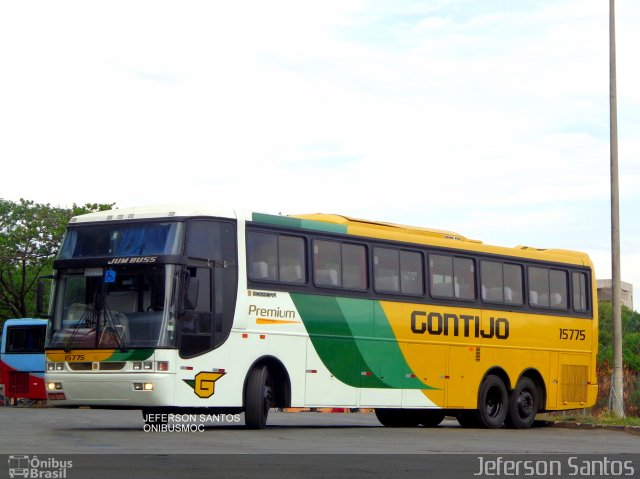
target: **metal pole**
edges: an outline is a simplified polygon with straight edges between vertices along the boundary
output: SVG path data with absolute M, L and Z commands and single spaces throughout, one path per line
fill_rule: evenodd
M 612 259 L 612 305 L 613 313 L 612 324 L 613 354 L 613 373 L 611 385 L 611 401 L 613 414 L 618 417 L 624 417 L 623 390 L 622 324 L 621 315 L 621 285 L 620 252 L 619 196 L 618 167 L 617 103 L 616 74 L 615 18 L 615 11 L 614 0 L 609 0 L 610 76 L 610 164 L 611 186 L 611 237 Z

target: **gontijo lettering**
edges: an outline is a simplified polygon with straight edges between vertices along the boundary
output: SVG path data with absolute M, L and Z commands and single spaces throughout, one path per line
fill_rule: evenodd
M 437 312 L 413 311 L 411 314 L 411 329 L 414 334 L 423 334 L 427 333 L 431 335 L 458 336 L 481 338 L 494 338 L 506 340 L 509 336 L 509 322 L 507 318 L 498 318 L 490 317 L 489 322 L 488 329 L 481 328 L 481 325 L 479 316 L 469 315 L 457 315 L 453 313 L 446 313 L 442 314 Z

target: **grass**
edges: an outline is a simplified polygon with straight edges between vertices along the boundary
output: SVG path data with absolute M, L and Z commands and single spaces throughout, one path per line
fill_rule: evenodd
M 632 417 L 620 418 L 605 412 L 598 414 L 593 414 L 589 412 L 573 411 L 557 413 L 546 413 L 538 416 L 538 419 L 553 421 L 566 421 L 593 424 L 613 425 L 632 426 L 640 426 L 640 417 Z

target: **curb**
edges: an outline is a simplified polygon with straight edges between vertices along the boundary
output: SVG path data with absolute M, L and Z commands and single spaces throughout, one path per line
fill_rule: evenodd
M 624 430 L 624 432 L 631 434 L 638 435 L 640 435 L 640 426 L 626 426 Z
M 547 426 L 559 428 L 580 429 L 599 429 L 622 432 L 635 435 L 640 435 L 640 426 L 611 425 L 602 424 L 584 423 L 565 421 L 544 421 Z

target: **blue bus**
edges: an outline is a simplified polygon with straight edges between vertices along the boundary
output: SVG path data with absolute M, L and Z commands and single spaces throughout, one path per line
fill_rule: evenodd
M 21 318 L 23 319 L 9 319 L 4 323 L 0 354 L 0 382 L 5 385 L 5 396 L 13 403 L 18 399 L 43 400 L 47 399 L 44 381 L 45 360 L 44 345 L 47 321 L 43 319 Z

